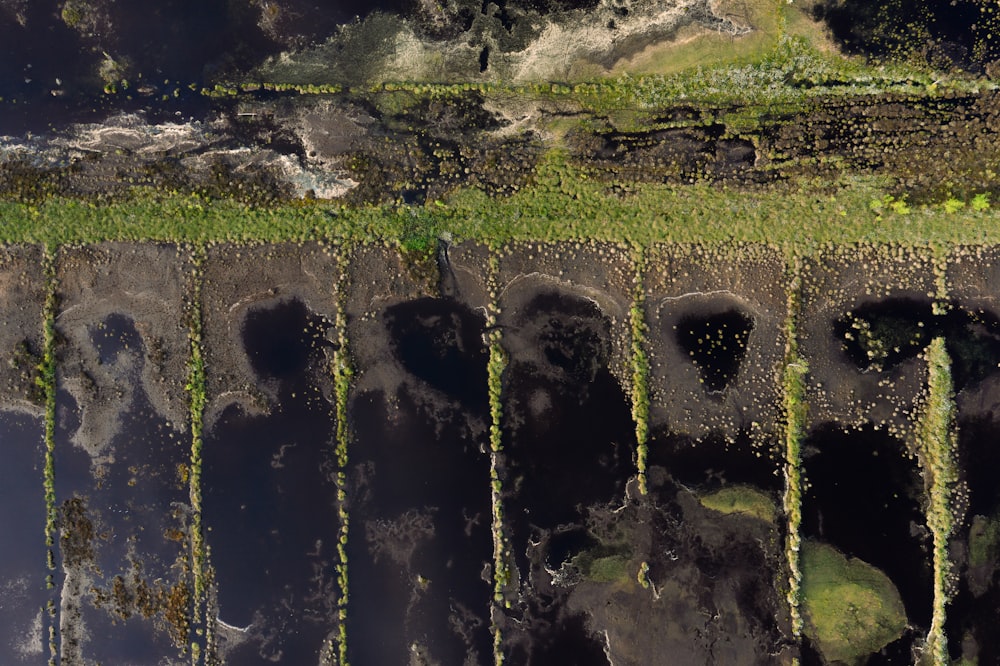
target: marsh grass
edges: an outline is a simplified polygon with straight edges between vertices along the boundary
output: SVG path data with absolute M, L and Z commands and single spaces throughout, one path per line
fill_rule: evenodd
M 351 437 L 348 417 L 349 395 L 354 374 L 350 356 L 345 303 L 349 287 L 347 263 L 348 253 L 342 250 L 339 254 L 339 274 L 336 288 L 338 305 L 335 320 L 335 332 L 338 348 L 333 352 L 332 365 L 335 393 L 337 482 L 338 514 L 340 528 L 337 549 L 338 620 L 337 637 L 331 650 L 331 661 L 341 666 L 348 666 L 347 624 L 349 589 L 347 545 L 349 532 L 350 518 L 347 506 L 347 487 L 348 449 Z
M 44 396 L 44 435 L 45 457 L 43 480 L 46 513 L 45 534 L 47 569 L 46 586 L 50 589 L 55 587 L 54 577 L 56 568 L 55 547 L 58 514 L 55 489 L 55 465 L 54 461 L 56 418 L 56 334 L 55 323 L 58 307 L 58 282 L 56 272 L 56 257 L 59 249 L 46 245 L 43 250 L 43 272 L 45 279 L 45 300 L 42 313 L 43 343 L 43 355 L 36 380 Z M 56 637 L 56 609 L 54 604 L 49 604 L 49 664 L 57 663 L 58 647 Z
M 935 664 L 948 664 L 947 640 L 944 629 L 947 607 L 953 586 L 951 564 L 948 554 L 948 541 L 956 526 L 955 508 L 953 502 L 958 475 L 956 458 L 957 438 L 955 427 L 955 409 L 951 365 L 944 338 L 939 337 L 932 340 L 925 353 L 928 370 L 928 386 L 917 429 L 918 447 L 928 493 L 927 522 L 933 536 L 934 606 L 926 649 Z
M 192 272 L 190 276 L 187 310 L 189 347 L 188 376 L 185 388 L 188 394 L 191 427 L 191 447 L 188 478 L 191 513 L 190 542 L 193 578 L 193 623 L 197 625 L 202 621 L 207 602 L 206 572 L 208 561 L 202 523 L 202 491 L 201 484 L 204 411 L 206 404 L 206 386 L 202 336 L 203 319 L 201 290 L 203 278 L 203 266 L 206 253 L 203 245 L 197 244 L 190 248 Z M 198 666 L 201 662 L 201 649 L 193 649 L 196 644 L 192 643 L 192 666 Z

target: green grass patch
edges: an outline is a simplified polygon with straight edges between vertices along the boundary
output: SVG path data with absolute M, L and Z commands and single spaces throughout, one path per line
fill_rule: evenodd
M 800 607 L 801 599 L 801 571 L 800 567 L 802 483 L 801 476 L 801 443 L 807 428 L 808 406 L 806 400 L 806 379 L 808 368 L 798 349 L 798 319 L 801 307 L 802 273 L 801 257 L 794 253 L 788 260 L 789 282 L 786 305 L 787 312 L 784 331 L 786 337 L 785 364 L 782 380 L 782 394 L 784 423 L 785 473 L 785 487 L 783 497 L 783 506 L 788 524 L 785 552 L 789 568 L 789 581 L 786 599 L 789 608 L 793 636 L 800 637 L 803 627 Z
M 641 247 L 635 247 L 632 253 L 632 261 L 634 269 L 633 298 L 629 313 L 630 325 L 630 358 L 632 369 L 630 392 L 632 417 L 635 425 L 637 448 L 636 456 L 639 492 L 644 495 L 647 493 L 647 467 L 649 424 L 649 360 L 645 348 L 647 325 L 645 321 L 645 293 L 643 281 L 645 270 L 645 258 Z
M 774 501 L 765 493 L 750 486 L 742 485 L 733 485 L 699 497 L 700 503 L 707 508 L 725 514 L 744 514 L 771 523 L 775 522 L 777 511 Z
M 350 357 L 345 304 L 349 288 L 346 252 L 340 252 L 340 270 L 337 288 L 338 306 L 335 321 L 335 330 L 338 346 L 333 355 L 333 367 L 335 391 L 336 439 L 338 516 L 340 524 L 337 549 L 338 555 L 336 566 L 338 591 L 338 632 L 331 649 L 332 663 L 348 666 L 347 651 L 347 628 L 349 589 L 347 546 L 350 522 L 350 517 L 347 505 L 347 487 L 348 449 L 351 437 L 348 416 L 349 394 L 354 374 Z
M 188 374 L 186 389 L 189 399 L 191 446 L 189 469 L 189 498 L 192 506 L 190 537 L 193 579 L 193 622 L 197 625 L 203 619 L 207 600 L 206 570 L 208 565 L 202 520 L 202 493 L 201 486 L 204 413 L 207 401 L 202 336 L 203 323 L 201 290 L 202 282 L 202 269 L 205 258 L 205 249 L 201 244 L 191 248 L 191 258 L 192 274 L 190 278 L 189 297 L 187 306 L 189 349 Z M 200 651 L 192 651 L 192 665 L 200 665 Z
M 827 661 L 853 663 L 860 658 L 876 651 L 902 635 L 907 623 L 904 607 L 898 591 L 885 574 L 861 560 L 847 558 L 831 546 L 806 540 L 801 548 L 803 614 L 805 622 L 804 631 L 814 642 Z
M 971 567 L 980 567 L 990 565 L 995 567 L 1000 566 L 1000 518 L 994 516 L 988 517 L 977 515 L 972 518 L 969 533 L 969 563 Z
M 956 458 L 957 434 L 955 427 L 956 412 L 950 360 L 944 338 L 934 338 L 928 347 L 925 355 L 928 366 L 928 379 L 927 394 L 918 423 L 917 434 L 920 458 L 925 474 L 925 482 L 929 482 L 929 501 L 927 509 L 927 522 L 933 536 L 934 590 L 934 606 L 927 650 L 940 665 L 948 662 L 947 642 L 944 630 L 951 572 L 951 564 L 948 554 L 948 541 L 955 528 L 955 509 L 953 501 L 958 475 Z

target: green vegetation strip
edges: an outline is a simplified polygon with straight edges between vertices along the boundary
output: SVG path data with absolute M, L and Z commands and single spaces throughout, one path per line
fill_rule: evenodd
M 206 401 L 206 385 L 202 333 L 203 329 L 201 288 L 203 277 L 202 272 L 205 259 L 205 247 L 199 244 L 194 246 L 191 251 L 192 274 L 190 280 L 189 300 L 187 309 L 190 347 L 189 351 L 188 380 L 185 388 L 189 395 L 191 442 L 189 478 L 189 494 L 192 510 L 190 537 L 194 586 L 193 619 L 195 625 L 201 622 L 207 599 L 206 570 L 208 566 L 202 521 L 202 494 L 201 489 L 203 426 Z M 201 657 L 201 647 L 196 641 L 191 643 L 192 665 L 199 666 Z M 210 633 L 205 639 L 210 643 L 211 639 Z
M 340 252 L 341 261 L 337 289 L 338 306 L 335 321 L 335 332 L 338 344 L 333 354 L 333 369 L 335 386 L 337 482 L 338 514 L 340 524 L 337 550 L 338 620 L 338 634 L 331 659 L 341 666 L 348 666 L 346 629 L 349 597 L 348 580 L 348 558 L 346 550 L 349 530 L 349 515 L 346 503 L 348 454 L 350 431 L 348 419 L 348 404 L 353 372 L 349 351 L 346 321 L 345 301 L 348 290 L 347 252 Z
M 777 187 L 747 190 L 700 184 L 683 186 L 654 183 L 628 183 L 626 196 L 608 196 L 615 183 L 601 180 L 588 170 L 569 163 L 567 154 L 554 149 L 537 165 L 531 185 L 508 197 L 493 196 L 474 188 L 459 189 L 425 205 L 348 206 L 337 202 L 299 201 L 256 207 L 230 200 L 135 190 L 129 198 L 99 204 L 57 197 L 32 204 L 0 201 L 0 242 L 35 243 L 89 243 L 110 240 L 189 242 L 272 242 L 334 239 L 358 242 L 403 241 L 424 246 L 448 232 L 458 241 L 475 240 L 499 245 L 512 240 L 587 240 L 634 243 L 646 247 L 659 242 L 702 243 L 752 242 L 813 247 L 826 244 L 873 243 L 928 244 L 1000 244 L 1000 212 L 984 198 L 979 206 L 966 206 L 950 212 L 941 206 L 879 207 L 887 194 L 887 181 L 875 177 L 845 176 L 828 187 L 801 182 L 797 188 Z
M 951 576 L 951 567 L 948 555 L 948 540 L 955 528 L 953 498 L 958 477 L 956 458 L 957 436 L 955 428 L 955 409 L 951 365 L 944 338 L 934 338 L 927 349 L 928 379 L 927 398 L 923 408 L 918 428 L 919 448 L 925 473 L 930 486 L 927 521 L 933 536 L 934 604 L 927 649 L 935 664 L 941 666 L 949 663 L 945 631 L 946 607 L 949 600 L 949 580 Z
M 633 298 L 630 310 L 630 359 L 632 366 L 631 391 L 632 415 L 635 426 L 637 449 L 636 457 L 639 492 L 644 496 L 647 492 L 647 464 L 649 424 L 649 360 L 645 348 L 647 329 L 644 310 L 645 296 L 643 276 L 645 272 L 645 257 L 641 247 L 634 247 L 632 255 L 634 270 Z
M 490 306 L 487 312 L 487 329 L 489 334 L 488 389 L 491 422 L 490 426 L 492 531 L 494 543 L 494 606 L 491 613 L 501 613 L 500 606 L 505 605 L 505 592 L 510 582 L 508 559 L 509 546 L 504 528 L 504 515 L 502 499 L 502 484 L 499 476 L 498 457 L 502 450 L 502 419 L 503 415 L 502 392 L 503 374 L 508 364 L 508 356 L 501 344 L 501 331 L 496 325 L 496 318 L 499 311 L 497 283 L 499 268 L 498 250 L 491 247 L 488 268 L 488 280 L 490 296 Z M 494 658 L 496 666 L 503 665 L 502 632 L 495 619 L 492 624 L 494 644 Z
M 44 493 L 46 508 L 45 540 L 47 548 L 47 570 L 46 584 L 49 589 L 55 588 L 54 573 L 56 569 L 55 556 L 55 545 L 57 529 L 57 514 L 54 459 L 56 418 L 56 336 L 55 323 L 58 306 L 56 266 L 57 248 L 45 246 L 43 250 L 43 270 L 46 282 L 43 315 L 43 356 L 36 380 L 44 396 L 44 442 L 45 446 Z M 49 664 L 55 664 L 58 658 L 58 648 L 56 638 L 56 606 L 51 602 L 48 606 L 49 620 Z
M 802 480 L 801 475 L 801 443 L 807 428 L 806 379 L 808 368 L 798 349 L 798 331 L 797 322 L 800 310 L 802 265 L 800 256 L 792 255 L 788 260 L 789 280 L 787 295 L 787 316 L 785 324 L 786 347 L 783 380 L 784 439 L 785 449 L 785 485 L 783 505 L 788 525 L 786 545 L 786 556 L 789 568 L 789 579 L 787 597 L 793 636 L 797 638 L 802 635 L 803 624 L 800 610 L 802 573 L 800 569 Z
M 872 654 L 902 635 L 907 624 L 907 620 L 901 598 L 896 588 L 884 573 L 859 559 L 849 559 L 829 545 L 806 541 L 801 549 L 803 605 L 806 634 L 812 639 L 828 663 L 859 663 L 860 658 Z

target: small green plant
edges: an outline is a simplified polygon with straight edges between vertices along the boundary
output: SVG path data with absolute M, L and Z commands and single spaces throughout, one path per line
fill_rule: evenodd
M 943 204 L 944 211 L 948 214 L 953 214 L 963 209 L 966 205 L 964 201 L 953 198 L 948 198 Z
M 988 193 L 981 193 L 974 195 L 970 203 L 971 209 L 976 212 L 982 212 L 988 210 L 990 207 L 990 199 Z

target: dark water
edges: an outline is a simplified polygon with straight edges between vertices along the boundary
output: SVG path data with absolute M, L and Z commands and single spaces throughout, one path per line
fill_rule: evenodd
M 860 369 L 867 369 L 878 363 L 883 370 L 888 370 L 921 353 L 934 337 L 945 336 L 948 353 L 952 360 L 952 374 L 956 391 L 975 384 L 997 370 L 1000 359 L 1000 320 L 994 312 L 981 309 L 971 310 L 952 302 L 944 315 L 935 315 L 929 299 L 892 298 L 862 305 L 834 322 L 834 335 L 842 342 L 845 353 Z M 874 359 L 868 353 L 874 350 L 878 350 Z M 866 326 L 867 334 L 861 331 Z
M 504 339 L 513 346 L 515 336 L 541 352 L 536 361 L 512 358 L 504 388 L 505 420 L 504 509 L 513 552 L 523 585 L 524 602 L 512 612 L 530 619 L 529 636 L 508 652 L 507 664 L 544 664 L 559 656 L 561 664 L 607 664 L 602 642 L 588 631 L 582 618 L 564 609 L 564 591 L 547 586 L 543 563 L 558 565 L 594 546 L 596 542 L 586 531 L 590 508 L 604 509 L 623 500 L 626 481 L 634 474 L 635 437 L 628 399 L 608 368 L 610 349 L 610 322 L 591 301 L 557 292 L 542 292 L 523 308 L 518 322 L 504 333 Z
M 206 438 L 203 450 L 203 520 L 217 584 L 219 619 L 227 624 L 249 629 L 226 656 L 225 663 L 236 665 L 317 663 L 328 639 L 337 630 L 336 549 L 339 536 L 336 479 L 335 409 L 320 390 L 319 374 L 327 371 L 321 362 L 327 324 L 300 301 L 291 299 L 250 311 L 243 325 L 243 346 L 261 381 L 276 383 L 279 399 L 269 415 L 249 415 L 236 405 L 227 409 Z
M 910 622 L 926 630 L 930 623 L 933 597 L 933 578 L 931 552 L 931 536 L 921 509 L 923 486 L 916 460 L 905 458 L 904 443 L 886 433 L 868 426 L 858 431 L 846 431 L 830 423 L 813 431 L 803 445 L 803 468 L 807 484 L 802 503 L 802 532 L 804 537 L 825 541 L 852 557 L 856 557 L 882 570 L 899 590 Z
M 955 660 L 963 655 L 962 642 L 970 637 L 974 643 L 969 658 L 978 657 L 979 664 L 1000 663 L 1000 636 L 996 630 L 1000 623 L 1000 561 L 995 560 L 986 563 L 983 571 L 973 572 L 967 559 L 959 569 L 960 579 L 957 593 L 948 607 L 945 631 L 949 639 L 949 651 Z M 953 551 L 960 544 L 968 548 L 976 516 L 1000 520 L 1000 487 L 996 480 L 1000 464 L 1000 426 L 991 414 L 987 417 L 959 420 L 959 461 L 961 474 L 969 489 L 969 504 L 964 521 L 958 529 L 952 544 Z
M 724 311 L 706 315 L 685 315 L 677 321 L 675 337 L 678 343 L 697 367 L 707 390 L 711 392 L 723 391 L 736 377 L 746 353 L 746 344 L 754 325 L 753 318 L 733 307 Z
M 671 477 L 686 487 L 702 492 L 709 493 L 731 484 L 746 484 L 772 494 L 781 493 L 784 481 L 781 472 L 781 463 L 776 460 L 773 453 L 754 446 L 747 432 L 740 432 L 734 440 L 730 441 L 720 435 L 711 435 L 699 442 L 687 436 L 675 434 L 665 430 L 652 434 L 648 448 L 647 461 L 649 466 L 656 465 L 668 471 Z
M 381 314 L 393 352 L 414 383 L 401 385 L 393 396 L 374 390 L 352 397 L 351 410 L 354 438 L 350 451 L 351 525 L 348 543 L 350 590 L 348 614 L 349 658 L 355 664 L 406 664 L 415 645 L 417 654 L 444 664 L 492 664 L 490 618 L 492 547 L 488 442 L 485 430 L 470 428 L 487 413 L 486 376 L 487 353 L 482 340 L 484 319 L 453 300 L 428 298 L 399 304 Z M 428 404 L 427 390 L 438 397 Z
M 44 533 L 46 519 L 43 486 L 44 450 L 41 419 L 14 412 L 0 412 L 0 449 L 3 453 L 3 463 L 0 467 L 0 532 L 3 536 L 3 546 L 0 552 L 0 664 L 27 664 L 44 663 L 48 656 L 47 630 L 51 621 L 44 606 L 54 594 L 46 589 L 46 549 Z M 40 617 L 41 621 L 36 633 L 31 625 Z
M 89 455 L 70 441 L 81 420 L 80 408 L 68 392 L 57 392 L 58 423 L 55 449 L 56 495 L 60 508 L 60 561 L 93 574 L 95 587 L 87 592 L 80 611 L 88 636 L 82 648 L 86 659 L 101 663 L 153 664 L 170 654 L 178 658 L 189 639 L 185 618 L 189 611 L 188 594 L 190 582 L 180 571 L 187 561 L 188 486 L 183 470 L 189 459 L 190 444 L 185 432 L 175 430 L 154 410 L 138 381 L 139 367 L 128 363 L 117 368 L 120 380 L 130 385 L 131 395 L 118 433 L 110 443 L 114 459 L 101 467 L 92 466 Z M 141 355 L 144 351 L 133 321 L 122 315 L 112 315 L 90 330 L 93 343 L 105 365 L 119 364 L 125 354 Z M 64 626 L 78 621 L 73 614 L 62 619 Z

